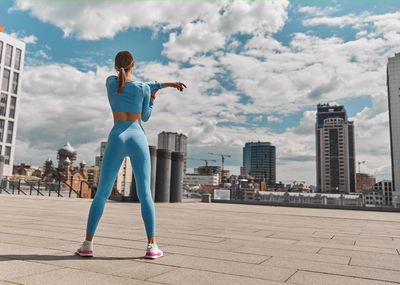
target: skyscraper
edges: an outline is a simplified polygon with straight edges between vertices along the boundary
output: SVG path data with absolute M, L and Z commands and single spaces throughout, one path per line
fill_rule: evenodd
M 4 162 L 3 175 L 11 175 L 14 160 L 16 135 L 20 101 L 20 96 L 21 76 L 23 68 L 25 49 L 25 43 L 2 32 L 0 32 L 0 78 L 2 78 L 0 100 L 0 152 L 5 158 Z
M 352 121 L 348 121 L 346 111 L 344 106 L 332 106 L 328 104 L 318 104 L 317 108 L 316 129 L 316 162 L 317 192 L 342 193 L 354 193 L 356 188 L 355 163 L 354 125 Z
M 167 132 L 163 131 L 158 134 L 158 149 L 167 149 L 171 151 L 178 152 L 185 152 L 184 167 L 184 173 L 186 173 L 187 163 L 187 142 L 188 138 L 185 134 L 174 132 Z
M 394 194 L 400 193 L 396 191 L 400 191 L 400 53 L 396 53 L 394 57 L 389 58 L 387 68 L 387 77 L 388 99 L 388 103 L 390 131 L 391 151 L 392 173 L 392 183 Z
M 245 147 L 243 147 L 243 167 L 242 169 L 244 174 L 252 176 L 258 179 L 261 178 L 265 178 L 265 182 L 269 185 L 276 184 L 276 151 L 275 147 L 269 142 L 259 142 L 249 142 L 245 144 Z
M 131 162 L 129 156 L 125 156 L 118 171 L 117 175 L 114 182 L 113 186 L 118 192 L 124 196 L 130 196 L 130 189 L 133 182 L 133 176 L 134 176 Z M 103 162 L 104 155 L 107 145 L 108 141 L 101 141 L 100 146 L 100 155 L 97 155 L 95 165 L 99 167 L 99 174 L 98 178 L 100 178 L 100 175 Z

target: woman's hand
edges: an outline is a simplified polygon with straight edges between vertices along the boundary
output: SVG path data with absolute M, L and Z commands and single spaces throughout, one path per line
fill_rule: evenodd
M 184 88 L 187 88 L 185 84 L 180 82 L 175 82 L 171 83 L 167 83 L 168 88 L 169 87 L 172 87 L 178 89 L 179 91 L 183 91 Z

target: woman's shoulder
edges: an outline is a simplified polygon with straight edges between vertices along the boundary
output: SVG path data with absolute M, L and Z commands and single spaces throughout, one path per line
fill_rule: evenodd
M 106 81 L 113 79 L 115 79 L 113 80 L 117 79 L 119 78 L 115 75 L 109 75 L 106 79 Z
M 115 75 L 111 75 L 106 78 L 106 83 L 107 85 L 114 80 L 117 81 L 118 77 Z

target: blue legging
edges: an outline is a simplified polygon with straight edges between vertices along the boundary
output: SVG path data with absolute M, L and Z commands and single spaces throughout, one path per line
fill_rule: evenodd
M 116 121 L 109 134 L 108 141 L 105 150 L 99 179 L 98 188 L 91 205 L 88 218 L 86 234 L 93 236 L 104 210 L 105 204 L 111 193 L 118 171 L 125 156 L 129 156 L 135 177 L 136 189 L 141 206 L 141 212 L 146 231 L 147 237 L 155 236 L 155 209 L 150 187 L 151 171 L 150 153 L 147 139 L 144 131 L 139 121 Z

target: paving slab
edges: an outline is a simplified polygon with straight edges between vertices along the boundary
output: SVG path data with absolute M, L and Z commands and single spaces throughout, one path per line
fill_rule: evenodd
M 268 285 L 297 284 L 318 285 L 355 284 L 364 285 L 400 284 L 400 217 L 397 213 L 301 208 L 213 203 L 190 202 L 174 203 L 156 203 L 156 219 L 157 241 L 165 256 L 155 260 L 144 259 L 147 241 L 139 204 L 108 201 L 94 239 L 95 256 L 91 258 L 82 258 L 73 254 L 84 238 L 88 212 L 92 199 L 86 199 L 24 196 L 0 194 L 0 284 L 56 284 L 85 284 L 237 284 L 259 284 Z

